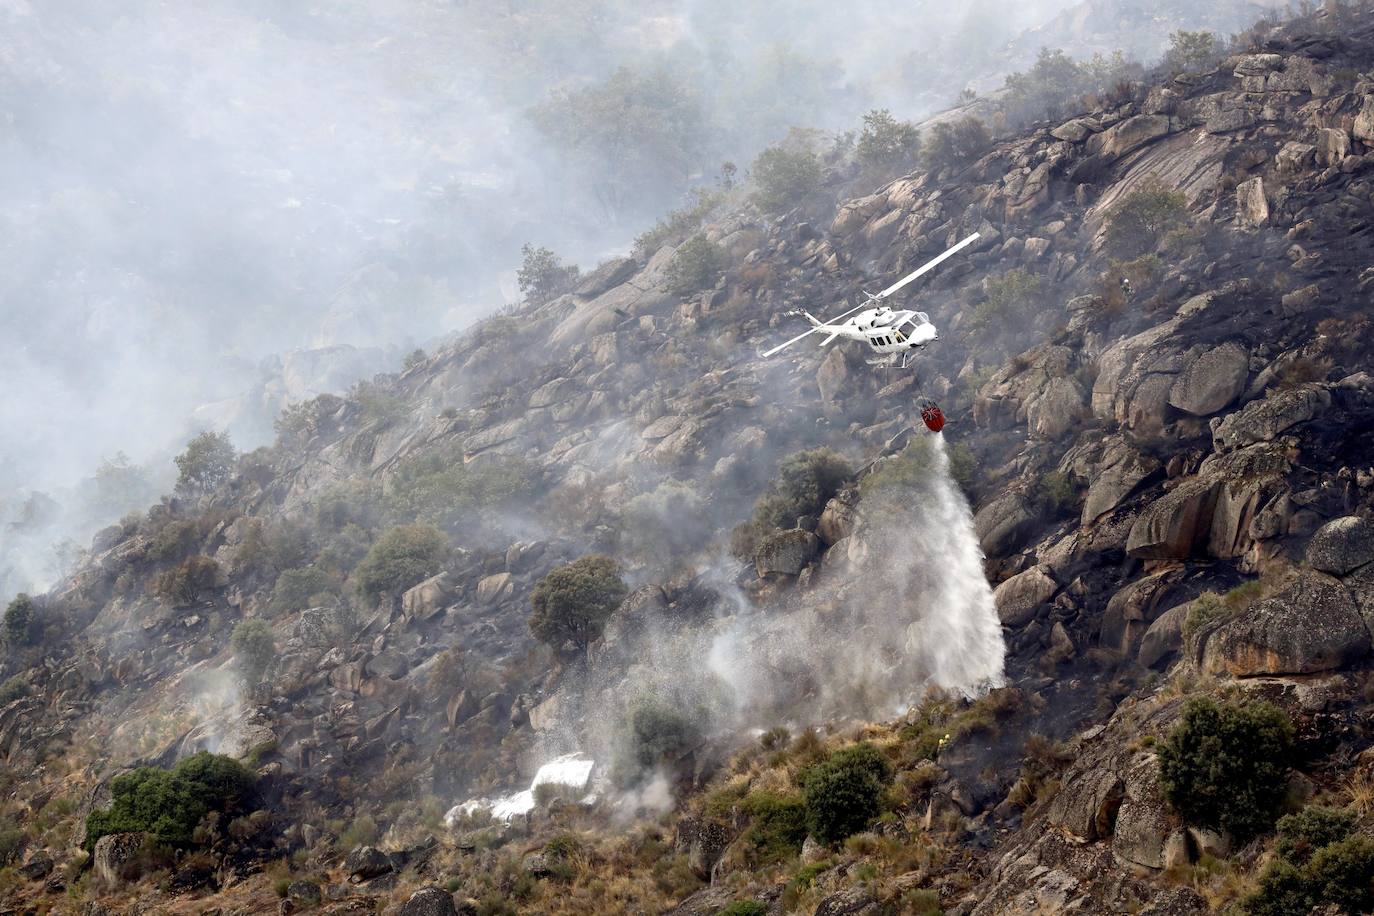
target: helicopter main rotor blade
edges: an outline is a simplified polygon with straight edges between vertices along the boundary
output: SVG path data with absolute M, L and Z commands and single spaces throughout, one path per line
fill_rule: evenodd
M 762 358 L 767 358 L 772 356 L 791 345 L 809 336 L 820 329 L 817 327 L 812 327 L 801 334 L 768 351 L 760 351 L 758 355 Z
M 874 299 L 882 299 L 891 295 L 921 276 L 958 252 L 980 237 L 979 233 L 975 232 L 943 253 L 876 295 Z

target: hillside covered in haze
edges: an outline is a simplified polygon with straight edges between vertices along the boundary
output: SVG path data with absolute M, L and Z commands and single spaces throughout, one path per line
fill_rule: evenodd
M 0 696 L 0 894 L 12 912 L 133 913 L 867 913 L 1354 913 L 1374 908 L 1374 780 L 1369 769 L 1374 553 L 1370 299 L 1374 291 L 1374 13 L 1337 3 L 1223 43 L 1185 37 L 1156 69 L 1102 61 L 1059 86 L 1049 52 L 1010 83 L 1000 126 L 958 113 L 917 128 L 874 111 L 854 136 L 796 131 L 638 237 L 631 253 L 579 270 L 534 245 L 519 274 L 525 300 L 372 380 L 286 408 L 272 445 L 240 454 L 224 435 L 199 435 L 178 458 L 176 494 L 101 531 L 72 573 L 48 591 L 8 602 Z M 857 346 L 806 340 L 772 360 L 757 354 L 802 330 L 788 310 L 834 315 L 976 231 L 977 243 L 897 298 L 929 313 L 941 336 L 906 369 L 871 364 Z M 926 397 L 950 418 L 939 436 L 919 422 Z

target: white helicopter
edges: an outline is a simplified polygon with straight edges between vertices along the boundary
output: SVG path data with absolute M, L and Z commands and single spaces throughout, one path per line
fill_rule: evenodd
M 820 332 L 828 334 L 821 345 L 828 345 L 839 337 L 868 343 L 873 350 L 885 356 L 889 365 L 896 363 L 897 357 L 901 355 L 901 367 L 905 369 L 910 352 L 938 339 L 938 332 L 925 312 L 906 310 L 894 310 L 882 301 L 977 240 L 981 236 L 976 232 L 878 294 L 865 293 L 865 300 L 854 308 L 828 321 L 822 321 L 803 310 L 788 311 L 786 315 L 804 317 L 812 326 L 809 330 L 769 350 L 760 352 L 760 357 L 768 358 L 808 336 Z

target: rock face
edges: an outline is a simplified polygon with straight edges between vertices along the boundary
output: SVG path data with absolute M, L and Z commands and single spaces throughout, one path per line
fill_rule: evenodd
M 1203 668 L 1209 672 L 1240 677 L 1260 675 L 1309 674 L 1336 669 L 1364 657 L 1371 649 L 1371 636 L 1349 592 L 1338 581 L 1312 573 L 1303 575 L 1277 593 L 1261 601 L 1238 618 L 1221 626 L 1208 637 L 1203 652 Z
M 1114 437 L 1107 445 L 1099 462 L 1085 498 L 1081 518 L 1083 524 L 1090 524 L 1116 507 L 1145 480 L 1161 468 L 1159 461 L 1143 454 L 1119 437 Z
M 1235 342 L 1228 342 L 1203 353 L 1180 373 L 1171 385 L 1168 401 L 1172 406 L 1196 416 L 1208 416 L 1230 405 L 1243 392 L 1249 369 L 1249 354 L 1244 346 Z
M 1171 120 L 1168 116 L 1144 114 L 1128 119 L 1099 135 L 1096 139 L 1101 141 L 1100 148 L 1103 155 L 1112 159 L 1119 158 L 1144 145 L 1169 133 L 1171 129 Z
M 819 540 L 814 533 L 800 529 L 793 529 L 776 533 L 764 539 L 757 549 L 755 555 L 755 564 L 758 575 L 762 578 L 777 576 L 797 576 L 819 552 Z
M 980 540 L 981 549 L 989 556 L 1002 556 L 1014 549 L 1021 539 L 1027 526 L 1034 521 L 1036 514 L 1024 496 L 1015 492 L 1008 492 L 994 498 L 977 512 L 974 519 L 975 530 Z
M 1112 840 L 1112 851 L 1118 860 L 1152 869 L 1165 868 L 1165 849 L 1170 836 L 1179 829 L 1163 797 L 1158 780 L 1158 762 L 1154 755 L 1143 755 L 1132 764 L 1125 781 L 1125 795 L 1118 813 Z
M 1042 567 L 1036 567 L 1013 576 L 1000 584 L 994 592 L 994 599 L 1000 620 L 1004 626 L 1019 626 L 1034 618 L 1039 608 L 1052 597 L 1058 589 L 1058 585 Z
M 367 881 L 392 871 L 394 866 L 389 856 L 372 846 L 360 846 L 354 848 L 345 859 L 344 869 L 353 881 Z
M 457 911 L 451 894 L 438 887 L 431 886 L 422 888 L 413 893 L 399 911 L 399 916 L 457 916 Z
M 688 865 L 699 879 L 706 880 L 710 878 L 713 868 L 723 855 L 731 840 L 730 832 L 724 825 L 708 818 L 684 817 L 679 823 L 675 840 L 675 849 L 688 856 Z
M 443 611 L 451 595 L 451 587 L 446 573 L 441 573 L 426 580 L 406 591 L 402 597 L 403 612 L 409 617 L 427 620 Z
M 1185 481 L 1148 506 L 1131 527 L 1126 546 L 1129 556 L 1145 559 L 1179 559 L 1189 557 L 1209 531 L 1216 495 L 1214 486 L 1206 481 L 1194 479 Z
M 1337 575 L 1345 575 L 1374 560 L 1374 525 L 1367 519 L 1356 516 L 1347 516 L 1329 521 L 1315 532 L 1306 550 L 1306 561 L 1313 568 Z
M 145 835 L 140 832 L 106 834 L 96 842 L 93 852 L 93 866 L 97 875 L 103 880 L 113 885 L 117 885 L 124 881 L 124 869 L 139 853 L 145 842 Z
M 860 886 L 847 889 L 826 897 L 819 903 L 815 911 L 815 916 L 875 916 L 882 911 L 878 902 L 867 888 Z
M 1262 178 L 1257 176 L 1242 182 L 1236 187 L 1236 198 L 1237 220 L 1241 225 L 1254 228 L 1265 225 L 1268 221 L 1270 212 Z
M 1183 634 L 1182 628 L 1190 606 L 1185 604 L 1176 606 L 1163 613 L 1151 624 L 1142 637 L 1137 655 L 1138 662 L 1145 667 L 1154 667 L 1168 660 L 1182 648 Z
M 1105 768 L 1095 768 L 1087 771 L 1062 787 L 1052 800 L 1046 814 L 1049 823 L 1059 826 L 1082 840 L 1091 841 L 1110 836 L 1124 795 L 1124 785 L 1119 776 Z
M 1275 391 L 1263 400 L 1250 403 L 1240 410 L 1212 423 L 1214 446 L 1220 451 L 1232 450 L 1254 443 L 1271 441 L 1281 433 L 1300 423 L 1313 419 L 1331 406 L 1331 393 L 1321 386 L 1309 385 L 1298 388 Z

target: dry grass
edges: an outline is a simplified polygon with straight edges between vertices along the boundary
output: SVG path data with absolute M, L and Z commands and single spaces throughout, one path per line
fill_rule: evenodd
M 1350 774 L 1343 779 L 1340 785 L 1340 794 L 1344 801 L 1362 818 L 1369 816 L 1374 810 L 1374 773 L 1368 770 L 1361 770 Z

